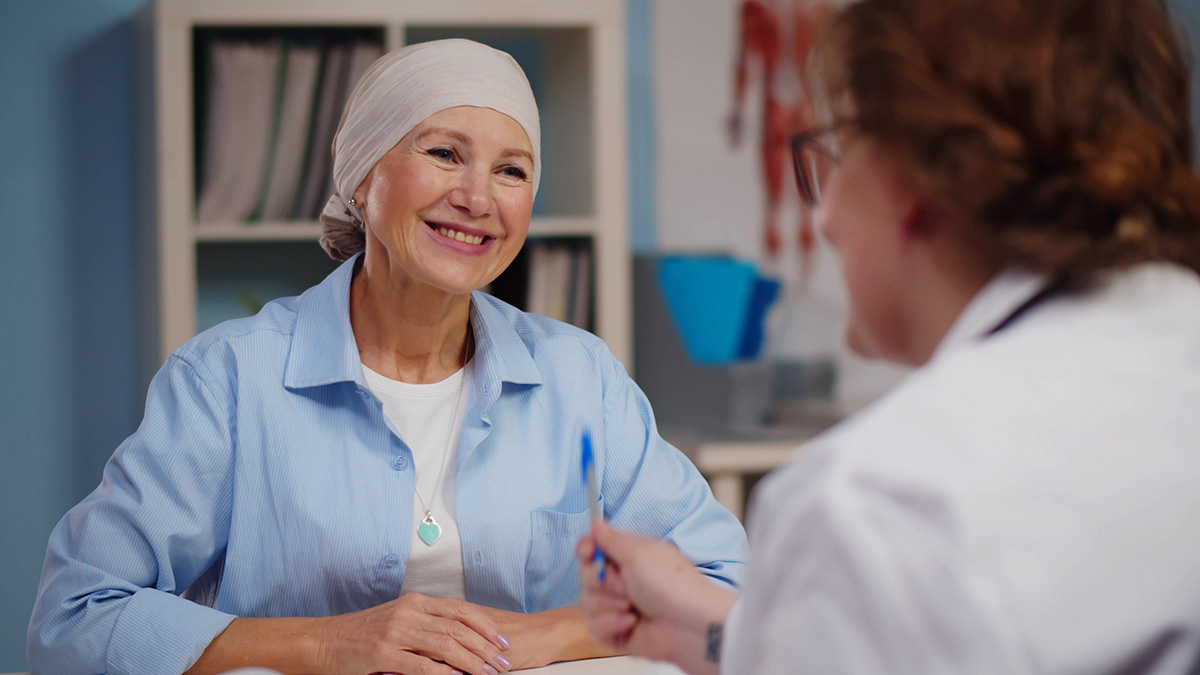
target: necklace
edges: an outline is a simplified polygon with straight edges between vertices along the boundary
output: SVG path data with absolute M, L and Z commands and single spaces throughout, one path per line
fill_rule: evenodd
M 446 455 L 450 454 L 454 437 L 453 430 L 466 380 L 466 366 L 469 356 L 473 335 L 468 327 L 468 335 L 464 343 L 462 378 L 456 392 L 446 444 L 446 450 L 436 479 L 429 503 L 427 504 L 418 491 L 414 480 L 414 493 L 418 499 L 424 512 L 424 517 L 417 529 L 418 536 L 427 546 L 431 546 L 440 538 L 442 529 L 432 514 L 430 507 L 433 503 L 440 486 L 446 463 Z

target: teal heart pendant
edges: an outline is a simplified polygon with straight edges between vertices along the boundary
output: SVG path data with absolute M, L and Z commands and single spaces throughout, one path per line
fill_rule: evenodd
M 427 545 L 431 546 L 440 538 L 441 532 L 441 528 L 434 519 L 431 513 L 427 511 L 422 523 L 418 526 L 417 533 L 420 539 Z

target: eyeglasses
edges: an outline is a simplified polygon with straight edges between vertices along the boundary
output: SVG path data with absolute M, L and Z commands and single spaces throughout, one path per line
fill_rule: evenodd
M 828 137 L 831 133 L 851 123 L 850 121 L 842 120 L 794 135 L 791 140 L 793 167 L 801 199 L 807 207 L 813 208 L 818 204 L 825 181 L 836 165 L 840 163 L 842 156 L 836 138 Z

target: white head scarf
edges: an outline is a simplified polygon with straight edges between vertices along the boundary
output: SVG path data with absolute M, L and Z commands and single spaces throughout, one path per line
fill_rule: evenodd
M 527 134 L 533 153 L 532 190 L 536 196 L 541 174 L 539 113 L 525 73 L 509 54 L 466 39 L 447 39 L 408 46 L 384 55 L 366 70 L 349 98 L 333 141 L 333 175 L 336 192 L 328 201 L 320 217 L 325 229 L 320 243 L 330 256 L 343 261 L 362 249 L 364 233 L 363 217 L 357 206 L 349 203 L 353 193 L 374 165 L 412 129 L 435 112 L 459 106 L 485 107 L 501 112 L 519 123 Z

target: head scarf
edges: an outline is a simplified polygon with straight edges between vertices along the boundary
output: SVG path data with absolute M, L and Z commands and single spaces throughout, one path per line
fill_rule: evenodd
M 449 39 L 411 45 L 384 55 L 367 69 L 349 97 L 333 142 L 333 174 L 335 189 L 320 217 L 324 230 L 320 243 L 330 256 L 343 261 L 361 249 L 364 238 L 363 216 L 356 205 L 350 203 L 353 193 L 377 161 L 423 120 L 439 111 L 460 106 L 487 107 L 509 116 L 524 128 L 533 150 L 532 190 L 536 196 L 541 174 L 539 115 L 532 91 L 523 71 L 509 54 L 467 39 Z

